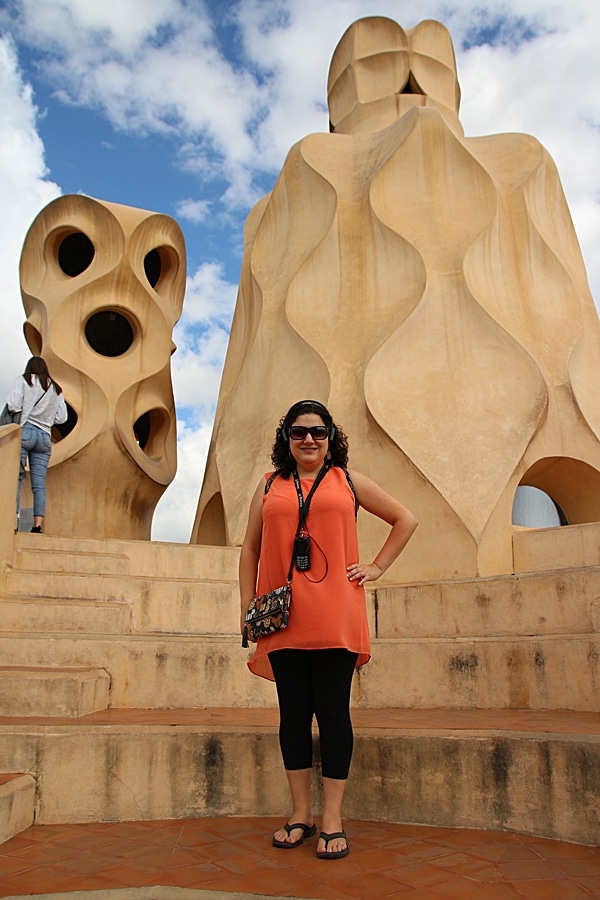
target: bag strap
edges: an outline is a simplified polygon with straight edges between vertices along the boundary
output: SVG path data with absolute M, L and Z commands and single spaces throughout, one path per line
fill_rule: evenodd
M 313 485 L 306 499 L 303 498 L 302 490 L 300 480 L 297 472 L 297 468 L 294 468 L 293 475 L 298 498 L 299 508 L 299 523 L 297 533 L 303 531 L 306 520 L 314 493 L 330 467 L 327 461 L 325 461 L 314 481 Z
M 275 478 L 280 475 L 280 471 L 274 471 L 269 477 L 266 482 L 264 490 L 265 496 L 269 491 Z M 291 583 L 293 573 L 294 561 L 294 545 L 292 548 L 292 554 L 289 567 L 286 583 Z
M 280 474 L 279 471 L 274 471 L 269 477 L 265 485 L 264 492 L 265 496 L 269 491 L 275 478 Z
M 343 467 L 343 470 L 349 486 L 351 490 L 354 497 L 355 511 L 355 518 L 357 518 L 358 512 L 360 505 L 353 482 L 347 468 Z

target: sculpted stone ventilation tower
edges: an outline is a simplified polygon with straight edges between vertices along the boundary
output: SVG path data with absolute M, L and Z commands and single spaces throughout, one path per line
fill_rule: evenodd
M 538 486 L 556 500 L 570 525 L 600 520 L 600 328 L 581 254 L 556 169 L 546 150 L 532 136 L 512 134 L 465 139 L 458 115 L 460 93 L 451 38 L 442 24 L 427 20 L 407 32 L 390 19 L 372 17 L 355 22 L 342 37 L 331 62 L 328 90 L 332 134 L 310 134 L 291 149 L 273 190 L 248 215 L 240 286 L 205 477 L 192 538 L 195 543 L 240 544 L 250 497 L 261 474 L 269 469 L 270 443 L 280 417 L 295 400 L 313 396 L 325 403 L 350 437 L 350 465 L 370 475 L 417 513 L 421 526 L 402 558 L 388 574 L 390 580 L 426 580 L 513 572 L 511 510 L 518 485 Z M 362 552 L 369 558 L 382 539 L 379 524 L 363 513 L 359 518 Z
M 19 269 L 26 315 L 25 336 L 32 353 L 44 356 L 50 370 L 62 386 L 69 406 L 69 421 L 57 431 L 47 480 L 48 504 L 45 528 L 52 535 L 97 538 L 149 539 L 152 517 L 158 500 L 176 473 L 176 423 L 170 373 L 170 356 L 175 351 L 171 332 L 181 313 L 185 284 L 185 245 L 179 226 L 167 216 L 76 195 L 67 195 L 49 204 L 33 222 L 25 241 Z

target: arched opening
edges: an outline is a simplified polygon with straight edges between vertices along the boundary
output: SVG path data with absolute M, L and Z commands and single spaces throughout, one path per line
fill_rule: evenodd
M 585 462 L 569 457 L 546 457 L 535 462 L 521 479 L 519 486 L 527 486 L 535 488 L 547 495 L 555 505 L 560 520 L 558 524 L 566 524 L 573 525 L 600 521 L 600 472 Z
M 219 491 L 210 499 L 203 512 L 198 531 L 197 542 L 199 544 L 218 546 L 226 546 L 226 533 L 224 508 L 221 494 Z
M 159 408 L 147 411 L 138 418 L 133 425 L 134 436 L 138 445 L 150 459 L 158 460 L 163 456 L 166 436 L 170 426 L 170 420 L 166 410 Z
M 67 437 L 72 432 L 76 425 L 78 420 L 78 416 L 74 409 L 67 403 L 66 404 L 68 415 L 67 422 L 60 424 L 56 424 L 52 427 L 51 436 L 53 442 L 57 443 Z
M 526 485 L 520 485 L 515 494 L 512 513 L 512 524 L 516 526 L 536 528 L 550 528 L 569 524 L 563 511 L 553 498 L 538 488 Z

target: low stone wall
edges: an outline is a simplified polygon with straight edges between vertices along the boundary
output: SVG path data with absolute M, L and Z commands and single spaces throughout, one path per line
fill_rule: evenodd
M 589 844 L 600 844 L 600 736 L 490 731 L 367 729 L 356 729 L 354 758 L 343 813 L 350 818 L 446 826 L 512 830 Z M 172 726 L 0 726 L 0 769 L 30 772 L 37 778 L 37 823 L 122 821 L 227 815 L 280 815 L 287 787 L 280 759 L 276 727 Z M 314 777 L 316 813 L 321 807 Z

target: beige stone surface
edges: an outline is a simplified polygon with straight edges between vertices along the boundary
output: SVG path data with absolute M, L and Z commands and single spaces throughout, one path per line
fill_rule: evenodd
M 0 611 L 2 618 L 1 629 L 3 633 L 20 633 L 27 627 L 33 627 L 38 632 L 44 634 L 58 634 L 71 633 L 88 634 L 92 633 L 113 634 L 131 633 L 131 607 L 126 603 L 114 603 L 110 601 L 85 602 L 44 597 L 39 599 L 22 598 L 1 601 Z
M 600 635 L 577 634 L 573 635 L 539 635 L 518 638 L 513 636 L 488 638 L 379 640 L 374 643 L 372 660 L 359 674 L 353 685 L 353 703 L 366 708 L 388 707 L 405 708 L 449 708 L 564 709 L 600 712 L 598 689 L 600 674 Z
M 108 708 L 110 681 L 110 676 L 103 668 L 46 666 L 38 663 L 35 667 L 0 665 L 0 715 L 7 716 L 81 717 Z
M 377 588 L 374 613 L 375 623 L 370 632 L 380 638 L 421 638 L 524 635 L 590 633 L 592 629 L 591 611 L 593 604 L 600 596 L 600 566 L 581 568 L 566 568 L 559 571 L 532 572 L 526 574 L 451 581 L 426 582 Z
M 0 571 L 4 570 L 7 564 L 12 564 L 13 559 L 14 533 L 16 522 L 16 490 L 20 460 L 21 430 L 18 425 L 0 426 L 0 489 L 2 493 L 3 501 L 0 505 Z
M 179 226 L 167 216 L 78 195 L 65 195 L 50 203 L 35 219 L 24 242 L 20 266 L 21 289 L 26 313 L 25 336 L 33 354 L 43 355 L 53 375 L 62 386 L 71 412 L 66 436 L 54 431 L 55 442 L 47 480 L 48 504 L 44 530 L 55 535 L 149 539 L 152 518 L 157 502 L 176 472 L 176 422 L 170 372 L 170 358 L 174 349 L 171 332 L 181 313 L 185 283 L 185 245 Z
M 274 685 L 249 676 L 245 664 L 251 652 L 240 649 L 236 593 L 237 549 L 228 548 L 73 539 L 18 534 L 13 563 L 4 573 L 0 603 L 0 659 L 8 666 L 104 667 L 111 677 L 110 706 L 132 708 L 275 706 Z M 598 599 L 600 595 L 600 566 L 381 587 L 368 591 L 367 608 L 373 643 L 373 660 L 355 678 L 353 704 L 362 707 L 564 708 L 598 710 Z M 550 536 L 576 529 L 546 531 Z
M 352 703 L 360 708 L 496 708 L 600 710 L 597 686 L 600 678 L 600 634 L 589 634 L 448 638 L 375 639 L 372 644 L 373 659 L 358 673 L 353 683 Z M 0 633 L 0 657 L 7 666 L 45 667 L 50 654 L 54 667 L 103 666 L 111 677 L 110 706 L 115 708 L 276 707 L 277 701 L 274 683 L 249 676 L 246 665 L 249 653 L 241 649 L 239 636 L 127 635 L 10 633 Z
M 407 31 L 389 19 L 371 17 L 355 22 L 341 39 L 331 62 L 328 91 L 333 133 L 308 135 L 291 149 L 273 191 L 248 216 L 240 286 L 205 477 L 191 541 L 235 545 L 242 541 L 250 498 L 261 475 L 270 468 L 270 450 L 278 420 L 293 402 L 311 396 L 325 403 L 350 438 L 350 465 L 369 474 L 417 515 L 421 525 L 400 559 L 385 575 L 390 582 L 424 581 L 513 572 L 511 510 L 519 484 L 538 486 L 557 500 L 571 525 L 600 521 L 600 325 L 556 165 L 534 136 L 512 134 L 465 138 L 458 118 L 459 90 L 450 34 L 439 22 L 424 22 Z M 371 559 L 384 539 L 385 526 L 361 512 L 358 520 L 362 557 Z
M 0 845 L 32 825 L 34 820 L 35 798 L 35 780 L 30 774 L 16 774 L 15 776 L 0 780 Z
M 543 569 L 554 571 L 580 566 L 597 567 L 600 563 L 600 523 L 589 523 L 589 524 L 548 529 L 518 529 L 513 536 L 514 572 L 529 572 Z
M 357 729 L 352 771 L 343 810 L 347 818 L 423 823 L 442 826 L 508 829 L 593 844 L 600 842 L 600 740 L 597 735 L 551 734 L 540 732 L 441 729 L 423 732 L 400 728 L 384 729 Z M 205 815 L 280 815 L 286 775 L 276 762 L 279 752 L 276 725 L 250 729 L 209 726 L 0 726 L 0 768 L 17 766 L 40 775 L 38 823 L 113 821 L 193 817 Z M 319 814 L 321 803 L 314 778 L 314 811 Z

